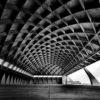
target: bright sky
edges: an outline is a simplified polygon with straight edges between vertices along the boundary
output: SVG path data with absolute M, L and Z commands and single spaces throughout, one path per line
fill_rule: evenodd
M 93 75 L 94 75 L 96 79 L 100 82 L 100 61 L 98 61 L 86 67 L 92 74 Z
M 74 81 L 80 81 L 81 83 L 85 83 L 89 84 L 90 82 L 89 78 L 88 78 L 86 73 L 85 73 L 83 69 L 80 69 L 80 70 L 73 73 L 68 76 L 69 77 Z M 100 82 L 100 61 L 98 61 L 88 66 L 85 67 L 93 74 L 91 75 L 94 75 L 96 79 Z

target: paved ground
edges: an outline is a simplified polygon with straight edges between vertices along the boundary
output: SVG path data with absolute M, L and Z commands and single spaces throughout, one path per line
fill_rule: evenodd
M 69 86 L 55 85 L 36 85 L 26 86 L 28 85 L 21 86 L 15 85 L 17 86 L 12 85 L 14 86 L 6 85 L 8 86 L 0 86 L 0 100 L 100 100 L 100 87 L 92 86 L 73 86 L 67 85 Z

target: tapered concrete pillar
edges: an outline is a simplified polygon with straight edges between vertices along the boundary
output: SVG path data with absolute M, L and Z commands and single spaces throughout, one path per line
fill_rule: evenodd
M 21 79 L 19 79 L 19 85 L 21 85 Z
M 32 85 L 32 80 L 30 80 L 29 84 Z
M 4 84 L 2 85 L 6 84 L 5 74 L 4 74 L 1 81 L 1 84 Z
M 14 85 L 16 85 L 17 84 L 16 79 L 15 77 L 14 79 Z
M 19 85 L 19 77 L 17 80 L 17 84 Z
M 12 82 L 14 82 L 13 77 L 11 77 L 10 84 L 11 85 L 15 84 Z
M 6 84 L 10 84 L 10 77 L 8 75 L 6 82 Z

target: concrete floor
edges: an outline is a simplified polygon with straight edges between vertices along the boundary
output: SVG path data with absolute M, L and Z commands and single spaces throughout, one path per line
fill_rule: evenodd
M 0 100 L 100 100 L 100 87 L 94 86 L 84 86 L 76 85 L 78 86 L 70 85 L 66 85 L 68 86 L 62 85 L 29 85 L 31 86 L 26 85 L 22 86 L 15 85 L 9 86 L 11 85 L 1 85 L 0 88 Z

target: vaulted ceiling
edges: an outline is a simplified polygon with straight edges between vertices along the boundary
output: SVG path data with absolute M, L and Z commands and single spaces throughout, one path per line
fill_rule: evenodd
M 71 73 L 92 63 L 95 62 L 100 59 L 100 4 L 99 0 L 0 0 L 0 58 L 20 68 L 21 69 L 25 70 L 25 71 L 34 75 L 66 75 Z

